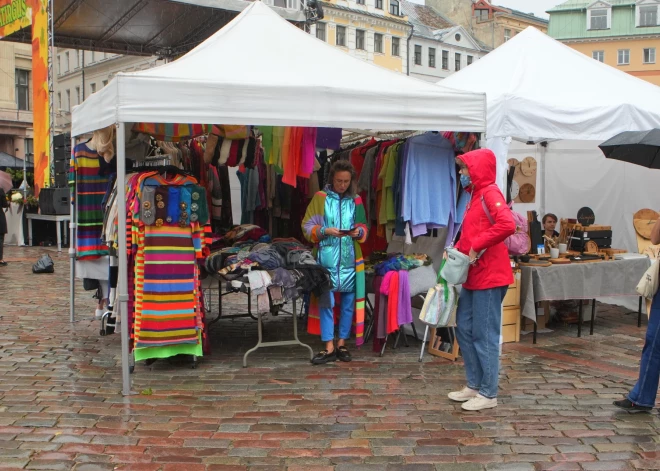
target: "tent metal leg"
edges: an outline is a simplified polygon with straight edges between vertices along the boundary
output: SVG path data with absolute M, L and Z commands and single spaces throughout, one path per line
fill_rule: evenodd
M 593 299 L 592 302 L 591 318 L 590 327 L 590 335 L 593 335 L 594 328 L 594 324 L 596 312 L 596 299 Z
M 129 329 L 127 304 L 128 300 L 127 263 L 127 252 L 123 244 L 125 243 L 127 230 L 126 225 L 126 194 L 124 190 L 126 182 L 125 177 L 125 146 L 126 140 L 124 123 L 118 123 L 116 128 L 117 148 L 117 185 L 118 189 L 117 193 L 118 201 L 118 239 L 122 249 L 118 251 L 119 255 L 118 284 L 118 302 L 121 318 L 121 350 L 122 372 L 122 393 L 126 396 L 131 394 L 130 364 L 129 353 Z
M 640 327 L 641 327 L 642 321 L 642 313 L 643 297 L 640 296 L 639 299 L 638 309 L 638 313 L 637 326 Z
M 76 235 L 76 223 L 77 209 L 75 205 L 75 200 L 71 194 L 70 203 L 69 238 L 70 242 L 68 251 L 70 262 L 70 322 L 75 322 L 75 261 L 76 249 L 75 245 Z M 76 140 L 73 136 L 71 140 L 72 152 L 75 147 Z

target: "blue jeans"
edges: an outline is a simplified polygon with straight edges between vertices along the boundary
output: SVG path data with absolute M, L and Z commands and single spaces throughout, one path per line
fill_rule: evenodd
M 499 372 L 499 346 L 501 327 L 502 305 L 508 286 L 482 290 L 471 290 L 463 288 L 460 294 L 457 311 L 457 338 L 464 362 L 467 382 L 467 386 L 487 398 L 494 398 L 498 395 Z
M 339 338 L 344 340 L 349 339 L 353 322 L 353 318 L 355 307 L 355 292 L 340 292 L 341 302 L 341 310 L 339 322 Z M 329 297 L 330 299 L 330 307 L 320 307 L 319 311 L 320 317 L 321 339 L 325 342 L 333 340 L 335 328 L 333 312 L 335 293 L 331 292 Z
M 628 396 L 629 400 L 637 405 L 649 407 L 654 407 L 656 399 L 660 378 L 660 292 L 653 300 L 652 306 L 647 328 L 646 336 L 641 358 L 639 379 L 634 387 Z

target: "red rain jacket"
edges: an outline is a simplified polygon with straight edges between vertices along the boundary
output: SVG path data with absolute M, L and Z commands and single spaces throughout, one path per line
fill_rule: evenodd
M 462 286 L 467 289 L 478 290 L 507 286 L 513 283 L 513 275 L 507 248 L 502 241 L 516 232 L 516 226 L 513 217 L 500 190 L 496 185 L 496 157 L 490 149 L 480 149 L 458 156 L 468 168 L 472 184 L 466 189 L 473 194 L 464 218 L 461 236 L 455 248 L 468 255 L 471 248 L 478 253 L 486 249 L 480 259 L 470 268 L 467 280 Z M 482 195 L 495 224 L 491 224 L 482 204 Z

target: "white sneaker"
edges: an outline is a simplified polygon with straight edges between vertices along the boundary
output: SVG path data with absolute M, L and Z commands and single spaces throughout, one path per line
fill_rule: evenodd
M 465 402 L 470 400 L 478 395 L 478 391 L 470 388 L 466 386 L 460 391 L 455 391 L 448 394 L 449 399 L 458 402 Z
M 95 319 L 99 320 L 102 318 L 105 311 L 106 310 L 100 309 L 96 309 L 95 312 Z
M 478 393 L 475 397 L 466 402 L 461 406 L 463 410 L 472 411 L 478 411 L 484 409 L 493 408 L 497 407 L 497 398 L 490 399 L 483 396 Z

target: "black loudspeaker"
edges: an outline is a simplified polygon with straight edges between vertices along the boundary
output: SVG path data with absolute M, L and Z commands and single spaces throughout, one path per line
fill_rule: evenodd
M 54 177 L 54 188 L 67 189 L 68 185 L 68 173 L 57 173 Z
M 70 214 L 70 192 L 68 188 L 43 188 L 39 194 L 39 205 L 41 214 L 48 215 L 63 215 Z
M 54 161 L 57 162 L 69 162 L 71 158 L 71 150 L 70 145 L 66 147 L 58 148 L 54 148 Z
M 71 141 L 71 137 L 70 133 L 65 133 L 63 134 L 59 134 L 54 136 L 53 141 L 53 147 L 56 148 L 69 147 L 70 149 Z

